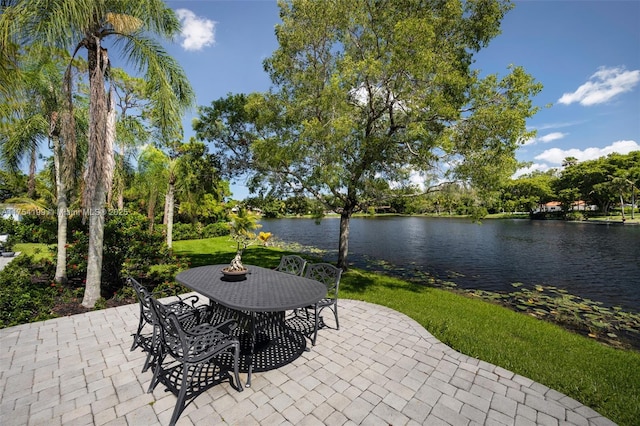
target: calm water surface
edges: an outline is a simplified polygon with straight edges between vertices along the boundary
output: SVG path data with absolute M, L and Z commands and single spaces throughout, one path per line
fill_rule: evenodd
M 348 262 L 356 266 L 364 266 L 376 260 L 391 263 L 399 274 L 415 271 L 424 271 L 456 283 L 459 287 L 497 291 L 513 291 L 512 283 L 519 282 L 529 287 L 540 284 L 566 289 L 569 293 L 635 312 L 640 312 L 640 226 L 602 225 L 556 221 L 505 220 L 487 220 L 478 225 L 464 219 L 410 217 L 382 217 L 378 218 L 355 218 L 351 220 Z M 262 231 L 271 232 L 280 240 L 316 247 L 327 251 L 327 260 L 335 261 L 337 257 L 339 218 L 325 218 L 318 225 L 313 219 L 286 219 L 262 220 Z

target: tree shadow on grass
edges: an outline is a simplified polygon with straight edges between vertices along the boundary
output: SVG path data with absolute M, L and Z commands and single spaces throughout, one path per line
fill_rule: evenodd
M 268 268 L 274 268 L 278 266 L 281 256 L 289 254 L 298 254 L 293 252 L 275 250 L 271 248 L 259 247 L 250 247 L 244 250 L 242 257 L 243 264 L 248 265 L 253 265 Z M 229 264 L 235 255 L 235 251 L 230 250 L 228 251 L 220 251 L 209 253 L 185 253 L 183 256 L 189 259 L 191 268 L 195 267 L 218 264 Z
M 396 278 L 390 276 L 386 276 L 381 273 L 372 271 L 364 271 L 355 269 L 351 269 L 343 275 L 340 284 L 341 293 L 364 294 L 376 290 L 376 288 L 383 288 L 391 290 L 400 290 L 421 293 L 429 289 L 429 286 Z

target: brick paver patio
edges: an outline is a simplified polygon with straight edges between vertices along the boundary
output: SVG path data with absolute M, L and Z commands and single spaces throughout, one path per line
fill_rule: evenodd
M 340 300 L 341 330 L 320 330 L 317 345 L 290 364 L 279 369 L 254 374 L 252 387 L 239 393 L 226 383 L 216 386 L 198 397 L 184 412 L 177 423 L 183 425 L 282 425 L 512 425 L 610 425 L 614 423 L 569 397 L 509 371 L 459 353 L 444 345 L 412 319 L 391 309 L 358 301 Z M 131 334 L 136 328 L 139 310 L 137 305 L 129 305 L 0 330 L 0 425 L 163 425 L 169 422 L 176 398 L 159 385 L 151 395 L 146 393 L 152 372 L 140 373 L 145 357 L 140 350 L 130 352 Z

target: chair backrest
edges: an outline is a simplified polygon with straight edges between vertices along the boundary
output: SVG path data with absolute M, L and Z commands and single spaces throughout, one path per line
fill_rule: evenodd
M 281 258 L 279 266 L 275 270 L 295 275 L 302 276 L 307 261 L 301 257 L 297 255 L 285 255 Z
M 132 277 L 128 277 L 127 280 L 128 284 L 134 288 L 140 304 L 141 314 L 147 322 L 152 323 L 154 318 L 151 309 L 151 305 L 149 299 L 151 295 L 148 290 Z
M 342 269 L 336 267 L 328 263 L 311 263 L 307 265 L 304 276 L 307 278 L 322 282 L 327 288 L 328 297 L 332 299 L 337 299 L 338 295 L 340 278 L 341 278 Z
M 179 320 L 175 313 L 171 312 L 160 302 L 152 296 L 150 294 L 148 299 L 151 306 L 155 324 L 157 324 L 160 330 L 160 336 L 163 347 L 171 356 L 177 359 L 182 359 L 184 355 L 184 348 L 186 348 L 186 336 Z

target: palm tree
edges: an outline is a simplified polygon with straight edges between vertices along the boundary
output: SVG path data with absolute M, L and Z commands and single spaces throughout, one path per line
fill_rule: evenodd
M 174 12 L 160 0 L 121 1 L 117 0 L 24 0 L 5 9 L 0 17 L 0 44 L 7 45 L 12 42 L 22 46 L 35 42 L 70 50 L 72 58 L 81 50 L 86 50 L 90 91 L 89 110 L 89 145 L 83 202 L 89 213 L 89 245 L 86 285 L 82 306 L 93 308 L 100 295 L 106 194 L 109 190 L 113 172 L 113 140 L 115 136 L 115 115 L 112 96 L 107 95 L 105 80 L 109 77 L 110 59 L 106 45 L 110 39 L 116 44 L 123 57 L 137 68 L 144 71 L 154 113 L 155 125 L 168 138 L 181 138 L 181 116 L 184 109 L 193 105 L 194 94 L 183 70 L 175 60 L 168 55 L 153 35 L 170 39 L 180 30 L 180 24 Z
M 46 136 L 49 125 L 45 110 L 51 111 L 51 105 L 47 105 L 47 96 L 42 89 L 41 80 L 47 77 L 46 69 L 40 70 L 41 62 L 37 59 L 39 49 L 35 48 L 13 55 L 13 64 L 15 65 L 13 83 L 1 94 L 0 115 L 0 140 L 2 140 L 0 154 L 7 168 L 15 173 L 20 167 L 23 160 L 28 159 L 29 165 L 27 188 L 27 197 L 34 198 L 35 193 L 35 182 L 37 155 Z
M 630 189 L 633 194 L 634 186 L 633 182 L 630 178 L 630 171 L 626 170 L 618 170 L 613 176 L 609 176 L 610 181 L 613 191 L 618 193 L 620 204 L 622 218 L 622 222 L 625 222 L 625 217 L 624 194 Z M 633 213 L 633 203 L 632 205 L 632 215 Z
M 252 243 L 259 239 L 253 231 L 260 228 L 262 226 L 257 223 L 259 219 L 257 215 L 249 211 L 244 207 L 239 207 L 235 213 L 231 214 L 231 221 L 229 225 L 232 240 L 236 242 L 236 255 L 229 266 L 229 270 L 234 271 L 241 271 L 246 269 L 241 262 L 242 252 Z
M 141 153 L 138 159 L 138 172 L 136 186 L 140 194 L 140 198 L 144 197 L 147 211 L 147 215 L 149 222 L 149 231 L 153 233 L 156 207 L 160 198 L 164 193 L 164 187 L 167 183 L 169 174 L 168 168 L 169 164 L 169 159 L 167 155 L 156 147 L 149 144 Z
M 40 103 L 33 103 L 34 94 L 23 91 L 24 97 L 21 102 L 5 102 L 0 109 L 0 115 L 3 119 L 0 123 L 0 139 L 2 143 L 0 154 L 8 168 L 14 172 L 19 169 L 24 158 L 29 158 L 29 168 L 27 184 L 27 197 L 34 198 L 35 192 L 35 182 L 37 154 L 46 135 L 47 123 L 38 107 Z
M 69 123 L 65 118 L 68 111 L 64 109 L 64 95 L 62 89 L 62 75 L 65 64 L 69 62 L 68 52 L 45 49 L 40 46 L 32 45 L 20 58 L 20 85 L 14 85 L 12 91 L 6 99 L 23 97 L 22 103 L 8 102 L 3 106 L 11 106 L 12 110 L 9 114 L 3 107 L 0 136 L 3 140 L 1 154 L 4 161 L 14 173 L 18 170 L 22 158 L 29 156 L 30 160 L 27 198 L 34 199 L 35 189 L 36 155 L 43 141 L 47 140 L 53 153 L 56 207 L 57 211 L 58 230 L 56 271 L 54 279 L 58 282 L 66 282 L 67 205 L 68 207 L 67 193 L 72 183 L 69 178 L 71 174 L 63 171 L 75 169 L 75 165 L 70 163 L 76 156 L 65 156 L 65 125 Z M 78 125 L 82 124 L 82 120 L 74 120 Z

